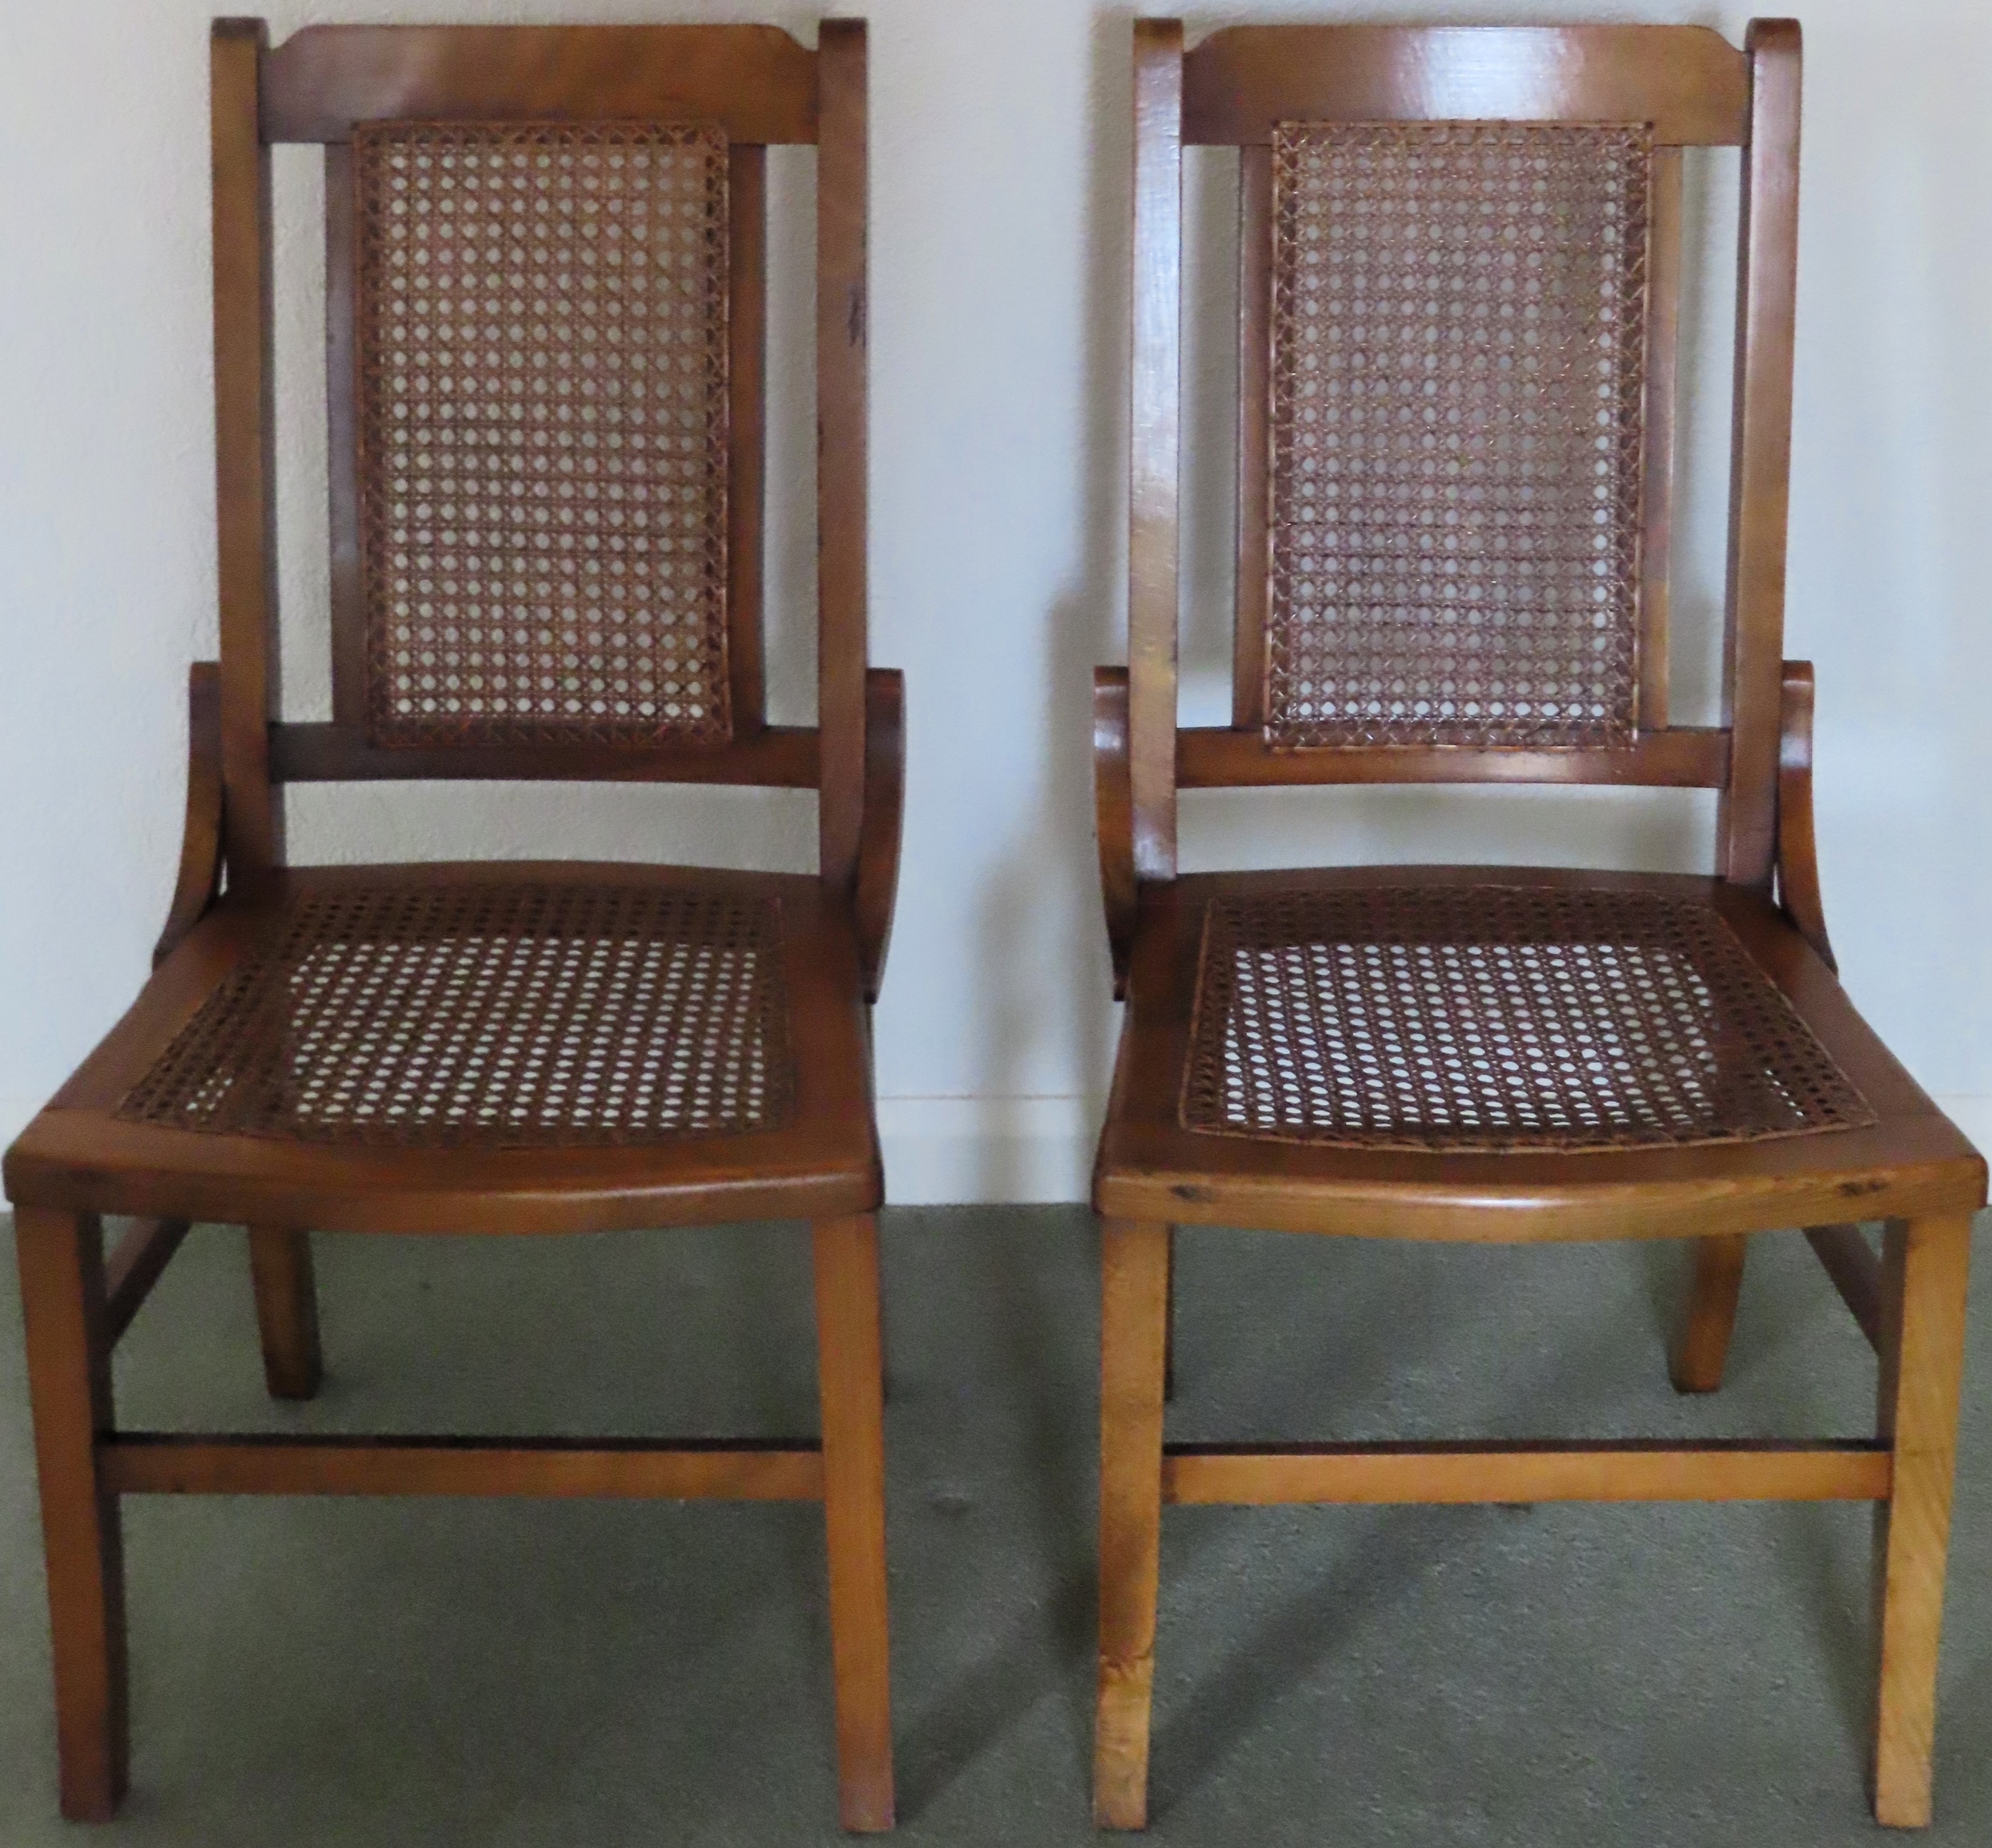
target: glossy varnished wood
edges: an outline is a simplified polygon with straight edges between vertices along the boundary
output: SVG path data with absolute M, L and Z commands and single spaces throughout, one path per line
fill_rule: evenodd
M 1720 1387 L 1737 1313 L 1749 1242 L 1746 1234 L 1731 1234 L 1703 1237 L 1695 1243 L 1691 1289 L 1672 1357 L 1670 1375 L 1676 1389 L 1684 1393 L 1710 1394 Z
M 1374 121 L 1462 120 L 1649 121 L 1664 144 L 1739 144 L 1748 133 L 1748 79 L 1743 57 L 1714 30 L 1665 26 L 1429 27 L 1350 26 L 1237 26 L 1210 34 L 1184 60 L 1182 133 L 1190 143 L 1241 144 L 1266 142 L 1275 122 L 1294 120 Z
M 123 1336 L 191 1229 L 184 1218 L 145 1218 L 132 1222 L 105 1261 L 104 1339 L 112 1346 Z
M 304 1401 L 315 1395 L 321 1382 L 323 1370 L 314 1265 L 309 1233 L 296 1228 L 253 1224 L 249 1229 L 250 1269 L 267 1389 L 273 1398 Z
M 1271 449 L 1269 422 L 1272 330 L 1272 173 L 1269 147 L 1253 144 L 1239 148 L 1238 322 L 1233 728 L 1241 733 L 1257 733 L 1265 722 L 1267 625 L 1269 611 Z M 1190 787 L 1178 746 L 1178 782 Z
M 849 893 L 855 881 L 860 849 L 865 772 L 865 665 L 868 618 L 867 435 L 869 308 L 865 204 L 869 170 L 866 27 L 862 20 L 825 20 L 820 29 L 818 60 L 818 271 L 816 309 L 819 730 L 822 791 L 819 803 L 819 857 L 822 877 L 833 889 Z
M 190 668 L 187 788 L 180 862 L 167 917 L 153 951 L 153 966 L 162 963 L 214 904 L 221 887 L 223 868 L 223 782 L 221 676 L 218 663 L 198 661 Z
M 1892 1489 L 1877 1519 L 1880 1666 L 1876 1733 L 1874 1806 L 1877 1821 L 1898 1827 L 1921 1827 L 1931 1819 L 1937 1676 L 1964 1343 L 1971 1228 L 1968 1215 L 1951 1214 L 1889 1224 L 1884 1244 L 1878 1430 L 1896 1458 Z
M 1236 1449 L 1210 1445 L 1170 1446 L 1164 1451 L 1163 1497 L 1167 1503 L 1218 1505 L 1498 1503 L 1516 1505 L 1552 1501 L 1679 1501 L 1882 1500 L 1890 1493 L 1891 1460 L 1886 1445 L 1736 1442 L 1694 1444 L 1602 1442 L 1375 1443 Z
M 1806 1238 L 1843 1301 L 1871 1345 L 1879 1354 L 1884 1340 L 1882 1305 L 1884 1285 L 1882 1265 L 1858 1224 L 1842 1223 L 1806 1228 Z
M 1659 147 L 1653 151 L 1649 192 L 1644 404 L 1645 445 L 1643 463 L 1640 577 L 1637 728 L 1641 734 L 1665 730 L 1669 710 L 1671 575 L 1683 224 L 1683 156 L 1678 147 Z
M 751 144 L 733 146 L 729 153 L 728 303 L 727 632 L 729 689 L 734 735 L 739 739 L 765 727 L 763 589 L 764 536 L 767 321 L 767 213 L 765 148 Z
M 1837 969 L 1825 923 L 1817 856 L 1813 801 L 1813 737 L 1814 677 L 1810 662 L 1786 661 L 1782 664 L 1776 809 L 1776 885 L 1780 906 L 1828 967 Z
M 1163 1495 L 1164 1381 L 1170 1234 L 1167 1224 L 1105 1218 L 1101 1226 L 1102 1293 L 1099 1638 L 1095 1724 L 1094 1820 L 1098 1826 L 1135 1830 L 1145 1826 Z
M 211 41 L 210 82 L 218 598 L 221 647 L 222 756 L 227 864 L 238 874 L 250 874 L 282 861 L 282 809 L 269 776 L 268 717 L 281 708 L 277 677 L 271 184 L 269 148 L 258 134 L 260 60 L 266 34 L 258 21 L 217 21 Z
M 1753 21 L 1746 41 L 1751 72 L 1751 132 L 1743 163 L 1726 633 L 1725 715 L 1732 731 L 1731 771 L 1718 818 L 1720 870 L 1735 882 L 1767 887 L 1776 855 L 1776 775 L 1782 716 L 1782 647 L 1795 308 L 1801 63 L 1799 27 L 1792 21 Z
M 1507 783 L 1721 788 L 1727 779 L 1729 740 L 1723 731 L 1679 728 L 1642 735 L 1624 748 L 1528 750 L 1514 747 L 1428 747 L 1272 748 L 1261 732 L 1217 728 L 1188 728 L 1176 733 L 1176 780 L 1182 788 L 1288 784 Z
M 105 1440 L 100 1450 L 104 1479 L 118 1493 L 171 1494 L 393 1495 L 665 1499 L 818 1500 L 824 1492 L 821 1447 L 805 1440 L 679 1442 L 494 1438 L 457 1436 L 218 1437 L 133 1431 Z
M 818 732 L 814 728 L 763 727 L 718 747 L 647 749 L 597 746 L 373 746 L 359 725 L 292 721 L 270 727 L 270 774 L 279 783 L 369 781 L 523 779 L 606 782 L 674 782 L 782 787 L 815 787 L 821 775 Z
M 1126 669 L 1112 666 L 1096 670 L 1093 695 L 1093 744 L 1096 830 L 1109 947 L 1113 966 L 1116 999 L 1124 999 L 1128 964 L 1138 916 L 1138 884 L 1133 842 L 1131 780 L 1129 752 L 1129 676 Z
M 876 1831 L 893 1826 L 894 1804 L 890 1701 L 883 1424 L 883 1364 L 877 1234 L 874 1217 L 869 1214 L 818 1220 L 813 1230 L 819 1370 L 823 1422 L 822 1457 L 842 1825 L 849 1830 Z
M 342 142 L 357 121 L 376 117 L 475 120 L 704 117 L 720 121 L 733 141 L 751 143 L 810 143 L 816 139 L 816 59 L 790 34 L 771 26 L 308 26 L 267 55 L 261 129 L 269 142 Z
M 73 1821 L 108 1821 L 124 1792 L 127 1774 L 128 1713 L 122 1544 L 116 1494 L 96 1472 L 96 1444 L 113 1423 L 101 1226 L 93 1214 L 18 1208 L 15 1223 L 45 1548 L 55 1684 L 61 1808 Z
M 1175 21 L 1140 20 L 1135 27 L 1132 320 L 1134 348 L 1130 437 L 1128 597 L 1129 754 L 1135 872 L 1143 880 L 1172 877 L 1176 865 L 1175 751 L 1178 559 L 1182 249 L 1182 26 Z

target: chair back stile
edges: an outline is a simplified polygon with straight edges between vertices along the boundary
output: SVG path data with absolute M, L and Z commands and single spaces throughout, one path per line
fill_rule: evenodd
M 825 22 L 815 52 L 773 27 L 308 27 L 273 50 L 260 21 L 219 22 L 213 39 L 218 486 L 227 862 L 237 880 L 283 864 L 281 785 L 284 781 L 483 778 L 717 782 L 819 789 L 820 872 L 842 894 L 855 888 L 865 763 L 865 34 L 862 22 Z M 289 141 L 324 147 L 332 718 L 284 723 L 276 673 L 270 147 Z M 763 613 L 767 146 L 818 147 L 819 720 L 814 727 L 770 726 L 765 716 Z
M 1798 39 L 1788 22 L 1756 22 L 1741 53 L 1703 27 L 1433 28 L 1359 26 L 1227 28 L 1185 53 L 1178 22 L 1145 19 L 1136 25 L 1128 746 L 1135 869 L 1144 882 L 1174 877 L 1177 788 L 1280 783 L 1492 781 L 1707 787 L 1719 791 L 1719 870 L 1735 882 L 1767 889 L 1774 863 L 1795 253 Z M 1739 147 L 1743 170 L 1723 724 L 1703 729 L 1668 724 L 1667 665 L 1684 147 Z M 1232 146 L 1239 151 L 1238 460 L 1233 703 L 1229 727 L 1178 728 L 1176 672 L 1182 147 Z

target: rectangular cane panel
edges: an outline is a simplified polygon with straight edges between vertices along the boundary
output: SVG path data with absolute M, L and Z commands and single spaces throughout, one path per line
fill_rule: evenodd
M 729 149 L 719 128 L 696 122 L 466 123 L 363 123 L 355 131 L 355 335 L 367 736 L 376 747 L 722 745 L 733 729 L 727 658 Z
M 1867 1126 L 1877 1120 L 1868 1102 L 1712 908 L 1652 895 L 1586 889 L 1486 885 L 1297 890 L 1214 903 L 1206 917 L 1190 1050 L 1183 1080 L 1181 1121 L 1189 1129 L 1349 1147 L 1441 1151 L 1617 1149 L 1741 1142 Z
M 1274 746 L 1615 747 L 1634 731 L 1638 663 L 1650 133 L 1638 125 L 1284 124 L 1273 131 L 1270 540 L 1264 731 Z

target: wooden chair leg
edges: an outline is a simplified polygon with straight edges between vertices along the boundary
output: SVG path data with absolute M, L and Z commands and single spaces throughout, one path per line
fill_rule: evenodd
M 1878 1822 L 1900 1827 L 1919 1827 L 1930 1822 L 1936 1682 L 1964 1339 L 1970 1220 L 1964 1215 L 1890 1222 L 1884 1239 L 1878 1432 L 1893 1448 L 1891 1497 L 1876 1510 L 1876 1574 L 1880 1607 L 1880 1662 L 1875 1752 L 1874 1809 Z
M 1735 1323 L 1748 1242 L 1747 1234 L 1707 1236 L 1696 1240 L 1694 1274 L 1688 1308 L 1672 1360 L 1671 1379 L 1677 1392 L 1710 1393 L 1720 1387 Z
M 1166 1340 L 1169 1305 L 1170 1229 L 1167 1225 L 1108 1219 L 1102 1225 L 1101 1441 L 1099 1635 L 1094 1775 L 1094 1820 L 1098 1826 L 1137 1830 L 1146 1826 L 1149 1740 L 1159 1574 Z
M 102 1230 L 96 1216 L 25 1207 L 16 1212 L 16 1231 L 45 1553 L 54 1667 L 61 1813 L 73 1821 L 106 1821 L 112 1816 L 126 1787 L 128 1748 L 127 1681 L 121 1535 L 117 1497 L 103 1489 L 96 1469 L 95 1440 L 113 1428 Z
M 249 1256 L 267 1389 L 273 1398 L 308 1400 L 316 1394 L 322 1380 L 322 1361 L 313 1259 L 308 1231 L 266 1226 L 249 1228 Z
M 890 1700 L 879 1260 L 875 1217 L 869 1214 L 815 1222 L 813 1228 L 829 1594 L 842 1826 L 849 1830 L 880 1832 L 894 1826 L 894 1794 Z
M 1164 1356 L 1164 1402 L 1173 1403 L 1176 1392 L 1175 1363 L 1175 1343 L 1177 1315 L 1175 1260 L 1176 1254 L 1176 1230 L 1172 1225 L 1169 1230 Z

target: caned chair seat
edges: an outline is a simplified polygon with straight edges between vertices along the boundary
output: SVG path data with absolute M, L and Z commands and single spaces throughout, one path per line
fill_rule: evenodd
M 531 1224 L 543 1228 L 555 1196 L 563 1226 L 591 1229 L 756 1214 L 812 1216 L 872 1210 L 881 1193 L 868 1085 L 858 956 L 852 924 L 813 877 L 582 864 L 292 869 L 224 900 L 162 967 L 129 1013 L 20 1140 L 8 1168 L 17 1201 L 201 1217 L 241 1210 L 245 1187 L 272 1219 L 364 1230 L 427 1224 L 457 1195 L 466 1230 L 503 1228 L 511 1195 L 530 1195 Z
M 1111 1216 L 1429 1238 L 1587 1237 L 1633 1232 L 1679 1235 L 1675 1214 L 1733 1210 L 1738 1228 L 1759 1225 L 1775 1199 L 1794 1222 L 1973 1208 L 1983 1180 L 1979 1158 L 1861 1019 L 1818 955 L 1763 896 L 1713 878 L 1508 868 L 1372 868 L 1190 876 L 1143 893 L 1122 1060 L 1100 1149 L 1096 1198 Z

